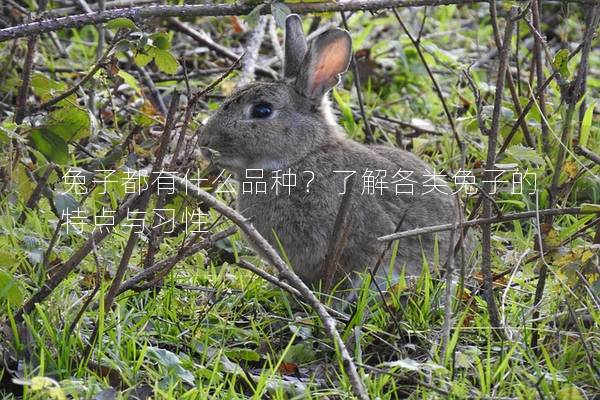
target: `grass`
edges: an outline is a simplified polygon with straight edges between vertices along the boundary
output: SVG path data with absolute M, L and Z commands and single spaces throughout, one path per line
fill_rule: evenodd
M 16 371 L 0 368 L 0 397 L 7 399 L 123 399 L 146 394 L 158 399 L 265 399 L 351 398 L 350 386 L 316 315 L 306 306 L 234 264 L 239 257 L 254 257 L 238 234 L 218 243 L 214 248 L 184 260 L 164 279 L 159 289 L 120 294 L 112 310 L 103 310 L 102 301 L 121 259 L 128 235 L 126 228 L 108 236 L 48 298 L 17 324 L 13 314 L 24 301 L 43 285 L 48 273 L 42 262 L 59 219 L 45 196 L 21 224 L 17 220 L 34 188 L 29 173 L 41 174 L 47 158 L 37 149 L 28 147 L 37 160 L 24 160 L 9 171 L 0 198 L 0 354 Z M 534 221 L 516 221 L 493 227 L 493 269 L 495 273 L 509 272 L 493 282 L 507 338 L 497 341 L 491 330 L 485 302 L 477 292 L 478 273 L 471 274 L 466 291 L 453 293 L 451 331 L 443 352 L 444 286 L 432 264 L 418 280 L 395 285 L 383 295 L 364 284 L 353 306 L 343 311 L 354 318 L 337 326 L 356 360 L 371 398 L 477 399 L 587 399 L 600 398 L 600 319 L 597 245 L 592 244 L 597 215 L 556 217 L 551 226 L 540 226 Z M 407 38 L 392 35 L 399 30 L 393 17 L 358 15 L 348 21 L 357 46 L 371 49 L 371 57 L 387 67 L 365 75 L 363 90 L 368 116 L 380 114 L 404 121 L 423 119 L 435 130 L 447 131 L 447 120 L 423 66 Z M 478 169 L 485 158 L 487 140 L 477 125 L 474 97 L 461 76 L 467 65 L 493 48 L 486 6 L 448 7 L 428 10 L 422 48 L 456 117 L 457 128 L 467 146 L 466 169 Z M 118 164 L 146 165 L 152 153 L 153 136 L 147 130 L 153 119 L 159 118 L 151 108 L 132 113 L 123 92 L 105 90 L 117 86 L 117 78 L 103 72 L 96 79 L 98 96 L 109 103 L 117 124 L 102 123 L 102 133 L 94 139 L 99 158 L 125 137 L 134 123 L 145 126 L 142 140 L 133 143 L 132 156 L 118 158 Z M 504 213 L 546 207 L 547 193 L 559 144 L 553 140 L 551 154 L 521 146 L 521 132 L 498 162 L 537 174 L 538 196 L 499 192 L 496 200 Z M 572 186 L 560 199 L 561 207 L 600 202 L 600 191 L 592 177 L 599 168 L 569 154 L 560 179 Z M 84 72 L 93 62 L 95 48 L 86 44 L 98 38 L 93 27 L 59 33 L 70 45 L 67 60 L 53 54 L 47 41 L 41 41 L 42 63 L 48 66 L 70 65 Z M 421 135 L 401 143 L 441 169 L 457 172 L 462 165 L 451 134 Z M 356 117 L 356 99 L 350 75 L 332 97 L 345 131 L 358 142 L 364 138 L 362 119 Z M 69 258 L 92 231 L 85 228 L 61 234 L 49 258 L 50 267 Z M 553 132 L 561 132 L 565 112 L 558 85 L 552 84 L 547 91 L 548 122 Z M 0 165 L 7 172 L 13 156 L 10 144 L 20 131 L 8 119 L 0 123 Z M 577 43 L 583 29 L 583 15 L 572 9 L 555 29 L 559 37 Z M 493 64 L 470 70 L 486 106 L 493 103 Z M 95 193 L 83 203 L 90 215 L 123 199 L 124 192 L 114 184 L 106 197 Z M 230 32 L 227 18 L 202 20 L 203 28 L 223 37 L 223 46 L 236 46 L 240 38 Z M 192 122 L 192 129 L 215 108 L 233 83 L 229 79 Z M 533 306 L 538 271 L 544 261 L 550 268 L 541 304 Z M 516 117 L 513 104 L 504 97 L 500 137 L 507 135 Z M 166 237 L 156 260 L 172 255 L 185 238 L 182 234 Z M 519 42 L 521 69 L 529 71 L 530 56 L 522 46 L 528 27 L 521 21 Z M 11 94 L 18 90 L 19 73 L 14 67 L 0 87 Z M 535 106 L 526 121 L 538 140 L 541 132 L 539 110 Z M 600 132 L 594 115 L 588 142 L 591 150 L 599 152 Z M 398 145 L 393 127 L 376 126 L 380 139 Z M 72 165 L 85 165 L 93 159 L 70 148 L 69 159 Z M 600 79 L 590 73 L 587 99 L 598 98 Z M 544 246 L 552 250 L 541 259 L 537 256 L 537 230 L 544 230 Z M 139 269 L 146 251 L 138 246 L 129 264 L 132 271 Z M 100 330 L 91 357 L 84 357 L 96 320 Z M 172 52 L 180 54 L 194 46 L 176 35 Z M 88 296 L 95 297 L 72 332 L 69 328 Z M 189 203 L 183 196 L 169 196 L 166 203 L 178 208 Z M 56 173 L 50 177 L 54 195 L 65 189 Z M 599 52 L 591 51 L 591 70 L 600 68 Z M 211 78 L 192 78 L 194 87 L 206 87 Z M 69 81 L 69 75 L 47 73 L 50 80 Z M 568 65 L 570 80 L 578 64 L 578 55 Z M 527 101 L 527 81 L 521 83 L 521 102 Z M 539 348 L 531 347 L 532 332 L 539 332 Z M 200 54 L 193 60 L 203 66 L 208 55 Z M 10 45 L 0 42 L 0 54 L 8 53 Z M 550 51 L 557 51 L 561 43 L 550 42 Z M 164 82 L 184 90 L 182 82 Z M 395 254 L 402 243 L 395 242 L 391 251 Z M 590 171 L 579 174 L 583 162 Z M 252 261 L 268 269 L 258 258 Z M 131 92 L 133 101 L 142 98 Z
M 348 397 L 349 385 L 335 368 L 335 356 L 313 313 L 243 269 L 199 256 L 182 264 L 165 282 L 159 291 L 123 295 L 109 314 L 101 307 L 87 311 L 77 329 L 71 334 L 65 330 L 85 295 L 85 274 L 73 275 L 40 307 L 25 318 L 26 335 L 13 330 L 17 352 L 27 350 L 30 361 L 22 371 L 25 380 L 43 376 L 50 377 L 58 382 L 62 391 L 77 398 L 91 398 L 108 385 L 126 387 L 115 398 L 125 398 L 134 391 L 146 388 L 157 398 L 239 398 L 268 396 L 272 398 L 308 398 Z M 575 398 L 573 393 L 597 394 L 597 378 L 586 353 L 600 345 L 596 328 L 600 320 L 600 313 L 593 311 L 591 327 L 579 327 L 586 340 L 581 340 L 574 328 L 553 327 L 553 313 L 564 309 L 564 301 L 574 301 L 563 285 L 552 282 L 542 305 L 547 315 L 539 329 L 543 339 L 539 356 L 529 347 L 531 298 L 535 283 L 524 268 L 523 276 L 517 276 L 518 289 L 509 290 L 502 311 L 512 339 L 497 343 L 491 334 L 484 301 L 477 297 L 468 297 L 455 304 L 456 317 L 447 354 L 441 354 L 440 332 L 444 310 L 439 306 L 444 286 L 431 275 L 425 273 L 412 288 L 392 290 L 383 302 L 377 293 L 364 289 L 360 295 L 355 318 L 343 330 L 344 338 L 362 366 L 369 393 L 384 398 L 401 398 L 408 394 L 415 398 L 484 398 L 488 397 L 549 398 Z M 81 357 L 95 319 L 101 321 L 100 340 L 95 347 L 93 360 L 102 367 L 90 368 Z M 292 378 L 299 373 L 303 379 L 294 383 L 311 388 L 294 395 L 281 388 L 271 390 L 269 386 L 289 372 Z M 25 389 L 24 398 L 47 398 L 48 392 Z M 112 238 L 102 249 L 114 249 L 113 258 L 118 262 L 119 250 Z M 595 309 L 590 300 L 582 299 L 580 306 Z M 104 279 L 99 294 L 103 295 L 110 280 Z M 384 368 L 386 373 L 373 373 L 368 368 Z M 233 246 L 241 243 L 239 238 L 232 238 Z M 177 287 L 178 283 L 192 286 L 187 289 Z M 430 386 L 449 394 L 436 393 Z M 194 290 L 214 287 L 214 291 Z

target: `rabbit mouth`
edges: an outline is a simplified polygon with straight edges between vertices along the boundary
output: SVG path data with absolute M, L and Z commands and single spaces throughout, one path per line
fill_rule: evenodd
M 223 168 L 233 170 L 231 171 L 236 171 L 240 169 L 244 169 L 243 165 L 243 161 L 236 158 L 231 158 L 224 154 L 218 151 L 208 147 L 201 147 L 200 149 L 202 157 L 208 161 L 213 165 L 219 168 Z
M 220 154 L 221 153 L 216 150 L 212 149 L 208 147 L 202 147 L 200 148 L 202 157 L 209 161 L 213 162 L 214 160 L 219 158 Z

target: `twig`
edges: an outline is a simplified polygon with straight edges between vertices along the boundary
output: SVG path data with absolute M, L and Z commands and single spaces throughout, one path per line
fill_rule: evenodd
M 294 296 L 299 299 L 303 299 L 303 297 L 298 290 L 293 287 L 287 283 L 283 281 L 261 269 L 244 259 L 240 259 L 237 264 L 241 268 L 248 270 L 252 272 L 268 282 L 286 291 Z M 344 322 L 349 321 L 349 316 L 345 314 L 330 307 L 323 305 L 327 310 L 331 314 L 337 316 L 335 317 Z
M 52 237 L 48 246 L 48 247 L 44 253 L 42 264 L 45 269 L 48 270 L 50 255 L 51 255 L 59 235 L 60 231 L 61 228 L 64 222 L 64 218 L 62 218 L 58 220 L 58 221 Z
M 254 265 L 246 260 L 240 259 L 237 263 L 239 267 L 250 271 L 262 278 L 268 282 L 278 287 L 299 298 L 302 298 L 302 296 L 298 290 L 291 286 L 287 283 L 259 268 Z
M 133 57 L 127 56 L 135 69 L 137 69 L 140 74 L 142 79 L 149 90 L 156 103 L 157 106 L 162 115 L 167 115 L 168 111 L 163 99 L 161 95 L 153 81 L 152 78 L 146 69 L 137 65 L 133 60 Z
M 266 16 L 260 16 L 258 22 L 254 28 L 246 45 L 246 54 L 242 61 L 242 68 L 237 85 L 238 88 L 251 82 L 254 78 L 259 51 L 263 40 L 266 26 L 268 19 Z
M 377 113 L 373 113 L 372 118 L 388 122 L 392 124 L 396 124 L 400 126 L 400 127 L 412 129 L 415 132 L 412 134 L 404 134 L 408 137 L 413 136 L 417 136 L 421 134 L 428 134 L 438 136 L 442 136 L 446 134 L 441 131 L 428 129 L 413 123 L 406 122 L 381 114 Z
M 187 35 L 202 45 L 205 46 L 216 53 L 231 60 L 238 60 L 241 56 L 225 47 L 212 40 L 208 34 L 200 30 L 195 29 L 175 18 L 169 18 L 168 22 L 171 27 L 176 30 Z M 256 65 L 256 72 L 266 77 L 275 78 L 274 72 L 268 69 Z
M 66 331 L 66 338 L 70 337 L 76 326 L 91 303 L 99 290 L 102 282 L 103 276 L 103 271 L 100 265 L 96 251 L 95 246 L 92 251 L 96 267 L 96 281 L 93 289 L 89 294 L 75 317 L 71 322 L 69 326 Z
M 462 224 L 463 227 L 474 226 L 485 224 L 494 224 L 507 222 L 515 220 L 533 218 L 537 215 L 543 216 L 552 215 L 552 216 L 563 215 L 595 214 L 600 212 L 592 209 L 583 209 L 580 207 L 572 207 L 570 208 L 564 208 L 544 209 L 537 211 L 530 211 L 508 214 L 504 214 L 500 216 L 464 221 Z M 383 236 L 378 238 L 379 241 L 388 241 L 445 231 L 449 231 L 457 228 L 457 224 L 446 224 L 438 225 L 415 229 Z
M 22 82 L 19 91 L 16 103 L 16 111 L 14 119 L 16 124 L 21 124 L 26 114 L 26 103 L 29 90 L 29 86 L 33 61 L 35 53 L 37 40 L 37 36 L 31 36 L 27 42 L 27 53 L 24 61 L 23 70 L 21 78 Z
M 173 171 L 176 167 L 178 158 L 185 134 L 193 113 L 195 104 L 202 98 L 211 91 L 236 68 L 243 56 L 241 56 L 217 79 L 200 92 L 190 98 L 184 117 L 183 125 L 180 130 L 179 137 L 168 168 L 169 171 Z M 158 227 L 151 230 L 151 234 L 148 239 L 148 247 L 144 261 L 145 268 L 150 268 L 154 263 L 156 253 L 163 239 L 163 229 L 160 223 L 160 217 L 158 213 L 154 216 L 153 226 Z M 160 193 L 156 201 L 155 209 L 160 209 L 164 206 L 165 198 L 165 193 Z
M 142 20 L 150 18 L 165 18 L 181 16 L 213 16 L 246 15 L 254 9 L 254 3 L 244 4 L 206 4 L 171 6 L 164 5 L 123 8 L 64 17 L 45 19 L 0 30 L 0 42 L 11 39 L 59 30 L 99 24 L 118 18 L 127 18 L 137 20 Z M 443 5 L 486 3 L 490 0 L 348 0 L 341 2 L 333 2 L 325 1 L 317 3 L 286 3 L 292 12 L 300 14 L 319 12 L 362 11 L 369 11 L 397 7 L 439 6 Z M 596 4 L 596 0 L 556 0 L 562 3 Z M 266 7 L 262 10 L 267 13 L 270 9 Z M 515 0 L 519 2 L 524 2 L 529 0 Z
M 55 164 L 51 162 L 46 166 L 46 170 L 41 178 L 37 182 L 36 187 L 25 205 L 26 209 L 33 209 L 38 202 L 46 185 L 46 183 L 51 173 L 55 170 L 56 166 Z M 23 210 L 18 220 L 18 223 L 21 224 L 25 221 L 27 215 L 25 210 Z
M 550 189 L 549 191 L 550 207 L 553 207 L 557 200 L 556 193 L 563 164 L 566 154 L 566 147 L 570 144 L 571 128 L 571 123 L 577 102 L 583 95 L 584 82 L 587 76 L 588 62 L 593 37 L 599 23 L 598 12 L 600 7 L 596 6 L 591 11 L 591 24 L 587 26 L 584 34 L 583 45 L 580 64 L 577 75 L 572 85 L 571 89 L 564 93 L 564 102 L 568 105 L 562 131 L 561 141 L 565 146 L 560 146 L 559 149 L 556 162 L 554 165 L 554 172 Z
M 189 100 L 184 118 L 183 126 L 180 131 L 180 135 L 175 148 L 171 162 L 168 169 L 172 170 L 176 167 L 178 158 L 185 135 L 194 110 L 194 107 L 199 100 L 203 98 L 211 92 L 237 68 L 245 54 L 245 53 L 239 57 L 216 79 L 198 93 L 191 97 L 190 102 Z
M 497 140 L 499 129 L 500 116 L 505 79 L 507 70 L 511 39 L 516 17 L 518 14 L 518 7 L 512 7 L 508 17 L 501 49 L 499 55 L 499 60 L 498 75 L 496 85 L 496 92 L 491 127 L 488 137 L 488 152 L 486 161 L 485 180 L 483 186 L 483 193 L 491 193 L 493 178 L 493 169 L 495 164 Z M 481 268 L 483 275 L 483 282 L 484 296 L 487 304 L 491 326 L 494 328 L 500 328 L 500 322 L 498 310 L 494 297 L 491 264 L 491 225 L 488 223 L 482 223 L 482 261 Z M 483 217 L 488 218 L 492 216 L 492 202 L 488 199 L 483 199 Z M 496 7 L 493 0 L 490 4 L 490 8 Z M 501 332 L 496 329 L 495 332 Z
M 46 110 L 51 107 L 75 93 L 79 88 L 93 78 L 93 77 L 100 68 L 102 68 L 107 59 L 111 55 L 114 48 L 118 40 L 114 40 L 107 50 L 98 60 L 92 68 L 82 79 L 69 89 L 59 95 L 36 107 L 29 112 L 31 113 L 42 110 Z
M 373 269 L 373 274 L 375 277 L 378 273 L 378 271 L 382 264 L 386 254 L 390 249 L 394 241 L 390 241 L 379 256 L 374 268 Z M 408 212 L 404 212 L 398 223 L 395 228 L 394 233 L 398 233 L 399 232 L 406 217 L 407 213 Z
M 551 74 L 546 80 L 537 90 L 534 94 L 531 95 L 528 102 L 519 115 L 511 130 L 507 136 L 498 152 L 497 156 L 503 154 L 510 144 L 514 136 L 517 131 L 519 126 L 524 123 L 525 119 L 529 112 L 536 103 L 534 98 L 539 98 L 539 96 L 550 84 L 558 75 L 556 74 Z
M 269 18 L 268 31 L 271 43 L 274 51 L 281 65 L 283 65 L 284 59 L 284 51 L 279 40 L 277 33 L 277 24 L 275 18 L 271 15 Z
M 530 95 L 528 102 L 524 108 L 522 113 L 518 116 L 517 120 L 511 129 L 500 149 L 498 153 L 498 156 L 504 152 L 510 143 L 516 132 L 518 128 L 523 122 L 526 117 L 531 109 L 536 103 L 535 99 L 538 98 L 539 100 L 539 95 L 556 79 L 560 77 L 559 73 L 555 70 L 544 82 L 536 91 L 535 94 Z M 574 57 L 583 49 L 585 43 L 586 42 L 582 43 L 568 55 L 568 60 L 570 60 Z
M 535 69 L 539 104 L 541 116 L 542 138 L 543 149 L 545 154 L 549 154 L 550 146 L 548 135 L 548 127 L 545 116 L 546 116 L 545 93 L 543 88 L 542 88 L 544 80 L 543 66 L 542 43 L 543 43 L 542 38 L 534 33 L 540 31 L 540 10 L 541 2 L 538 0 L 532 0 L 532 19 L 534 42 L 533 52 L 534 64 Z
M 369 118 L 367 117 L 364 105 L 364 100 L 362 92 L 360 75 L 358 67 L 354 53 L 351 53 L 351 66 L 354 78 L 354 84 L 356 89 L 357 95 L 358 104 L 365 128 L 365 143 L 370 144 L 375 143 L 375 139 L 369 122 Z M 348 32 L 349 30 L 346 17 L 344 11 L 340 12 L 342 19 L 344 27 Z
M 149 3 L 159 3 L 159 0 L 115 0 L 111 1 L 105 2 L 105 9 L 112 9 L 125 7 L 129 7 L 133 5 L 139 5 Z M 65 16 L 70 15 L 80 10 L 81 7 L 76 6 L 67 7 L 54 9 L 48 11 L 44 14 L 48 17 L 54 17 Z M 94 12 L 100 10 L 100 4 L 89 4 L 89 10 L 83 10 L 89 12 Z
M 452 305 L 453 276 L 454 270 L 455 243 L 455 235 L 457 231 L 462 232 L 462 227 L 461 223 L 462 217 L 462 213 L 460 209 L 460 203 L 457 196 L 456 200 L 457 206 L 457 222 L 456 220 L 457 229 L 450 232 L 450 236 L 448 254 L 448 258 L 445 264 L 446 268 L 445 275 L 444 310 L 444 320 L 442 328 L 442 350 L 441 352 L 444 365 L 448 362 L 447 357 L 448 346 L 450 342 L 450 334 L 452 326 L 452 320 L 453 316 Z M 462 241 L 461 237 L 458 241 Z
M 177 254 L 163 260 L 144 270 L 122 283 L 118 291 L 118 295 L 128 290 L 132 290 L 136 285 L 142 281 L 150 279 L 157 274 L 165 275 L 180 261 L 212 246 L 218 241 L 227 238 L 237 231 L 237 227 L 230 227 L 207 238 L 201 242 L 192 246 L 185 246 L 180 249 Z
M 179 189 L 204 202 L 207 206 L 212 207 L 218 212 L 233 221 L 246 235 L 249 239 L 278 271 L 282 278 L 286 279 L 301 295 L 304 300 L 312 307 L 320 318 L 327 333 L 334 343 L 338 351 L 347 376 L 352 386 L 354 395 L 360 399 L 365 399 L 369 398 L 363 383 L 358 373 L 356 366 L 339 333 L 336 329 L 335 321 L 315 295 L 297 275 L 293 272 L 276 251 L 246 218 L 230 207 L 220 202 L 210 194 L 198 188 L 188 184 L 184 179 L 176 178 L 175 183 Z
M 597 363 L 595 362 L 594 357 L 595 352 L 593 348 L 593 344 L 590 340 L 589 346 L 591 346 L 592 350 L 589 349 L 586 341 L 584 337 L 581 329 L 579 325 L 580 321 L 575 312 L 570 305 L 568 300 L 565 300 L 564 302 L 568 309 L 569 315 L 573 322 L 573 325 L 577 333 L 584 351 L 588 360 L 589 366 L 595 373 L 595 377 L 596 385 L 599 385 L 598 379 L 600 376 L 600 370 Z
M 580 64 L 580 72 L 582 69 L 584 73 L 581 80 L 578 82 L 579 86 L 577 89 L 581 94 L 585 93 L 587 88 L 588 60 L 582 58 Z M 600 19 L 600 13 L 597 6 L 588 13 L 585 23 L 586 26 L 593 26 L 598 24 L 598 19 Z M 586 104 L 586 98 L 584 97 L 580 105 L 579 110 L 579 123 L 581 124 L 584 118 L 587 107 Z M 584 41 L 586 40 L 584 37 Z
M 456 142 L 461 153 L 465 150 L 465 147 L 457 132 L 454 120 L 449 110 L 441 89 L 421 50 L 421 44 L 414 38 L 405 25 L 396 10 L 392 9 L 395 17 L 405 33 L 413 45 L 432 82 L 436 93 L 441 103 L 451 128 Z
M 577 146 L 575 146 L 574 150 L 576 154 L 581 155 L 594 162 L 599 165 L 600 165 L 600 155 L 597 154 L 593 152 L 585 147 Z
M 523 111 L 520 101 L 510 69 L 507 69 L 506 83 L 509 89 L 515 109 L 518 115 L 521 115 Z M 490 2 L 490 13 L 495 43 L 498 49 L 502 46 L 498 25 L 496 1 Z M 535 148 L 535 142 L 526 122 L 522 120 L 520 124 L 523 135 L 528 146 Z M 518 80 L 519 76 L 517 76 Z M 518 60 L 518 53 L 517 58 Z

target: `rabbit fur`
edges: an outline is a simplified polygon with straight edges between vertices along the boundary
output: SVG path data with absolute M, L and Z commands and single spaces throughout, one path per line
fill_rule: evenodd
M 420 185 L 432 179 L 422 174 L 432 174 L 433 168 L 411 153 L 389 146 L 360 144 L 347 138 L 333 116 L 326 94 L 339 82 L 339 77 L 349 67 L 352 51 L 351 38 L 345 30 L 333 29 L 323 33 L 307 45 L 299 16 L 291 15 L 286 20 L 284 79 L 273 82 L 254 82 L 235 91 L 205 123 L 199 144 L 202 154 L 218 167 L 232 171 L 239 183 L 237 207 L 266 239 L 288 259 L 292 267 L 305 283 L 316 286 L 324 279 L 327 252 L 348 174 L 333 171 L 356 171 L 347 237 L 337 266 L 335 282 L 348 278 L 350 287 L 358 285 L 357 274 L 375 266 L 388 246 L 376 238 L 395 231 L 400 224 L 401 231 L 433 225 L 457 222 L 458 212 L 454 196 Z M 403 270 L 406 275 L 420 275 L 426 259 L 431 269 L 435 260 L 442 266 L 448 256 L 450 235 L 447 231 L 438 234 L 402 239 L 399 245 L 395 265 L 388 271 L 391 250 L 387 252 L 377 273 L 379 277 L 397 278 Z M 372 194 L 363 193 L 362 175 L 366 170 L 386 172 L 387 182 L 400 170 L 415 172 L 407 178 L 415 181 L 412 194 L 396 194 L 393 184 Z M 270 174 L 278 170 L 297 174 L 297 187 L 290 192 L 280 191 L 277 195 L 271 187 Z M 246 178 L 247 169 L 263 170 L 268 193 L 242 193 L 242 186 L 257 181 Z M 268 116 L 255 116 L 259 104 Z

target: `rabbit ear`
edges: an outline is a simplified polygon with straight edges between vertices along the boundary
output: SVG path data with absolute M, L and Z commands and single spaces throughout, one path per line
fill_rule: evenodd
M 296 14 L 290 14 L 286 19 L 285 42 L 284 78 L 293 78 L 297 76 L 301 64 L 307 51 L 307 45 L 302 26 L 300 17 Z
M 345 72 L 349 65 L 351 57 L 352 47 L 351 37 L 346 31 L 339 29 L 333 29 L 323 33 L 312 42 L 299 70 L 295 85 L 296 89 L 309 98 L 314 99 L 318 99 L 326 93 L 339 82 L 339 75 Z

